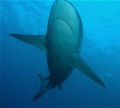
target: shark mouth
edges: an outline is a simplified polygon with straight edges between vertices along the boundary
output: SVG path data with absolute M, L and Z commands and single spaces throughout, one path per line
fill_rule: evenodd
M 59 20 L 63 21 L 70 29 L 73 34 L 73 31 L 69 24 L 65 21 L 64 20 L 59 18 L 56 18 L 51 21 Z

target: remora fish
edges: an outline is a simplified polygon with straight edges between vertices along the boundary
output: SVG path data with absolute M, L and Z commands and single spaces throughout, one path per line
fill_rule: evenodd
M 83 30 L 82 21 L 77 11 L 73 5 L 67 1 L 63 0 L 62 1 L 56 0 L 58 1 L 55 1 L 51 9 L 50 15 L 48 23 L 47 31 L 46 35 L 33 35 L 13 34 L 8 34 L 26 43 L 33 45 L 37 47 L 45 53 L 46 53 L 47 57 L 48 66 L 49 70 L 50 76 L 43 78 L 39 72 L 38 74 L 41 84 L 40 83 L 41 86 L 39 92 L 33 97 L 32 101 L 34 101 L 38 99 L 40 97 L 49 89 L 56 87 L 56 86 L 61 89 L 61 85 L 69 76 L 74 69 L 75 68 L 76 68 L 82 72 L 90 78 L 105 88 L 105 85 L 90 68 L 85 62 L 79 55 L 81 48 L 82 41 L 83 35 Z

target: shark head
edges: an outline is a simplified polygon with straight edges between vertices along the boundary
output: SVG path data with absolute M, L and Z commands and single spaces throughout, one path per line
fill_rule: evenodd
M 75 34 L 74 36 L 76 36 L 76 34 L 80 34 L 78 33 L 79 31 L 79 25 L 82 25 L 82 22 L 80 17 L 79 14 L 76 14 L 76 12 L 78 13 L 76 9 L 68 2 L 67 2 L 63 0 L 62 1 L 56 0 L 58 1 L 55 1 L 51 9 L 51 13 L 49 19 L 49 23 L 48 27 L 51 23 L 52 26 L 53 22 L 57 22 L 59 24 L 55 24 L 60 26 L 59 22 L 63 24 L 64 25 L 66 24 L 72 33 Z

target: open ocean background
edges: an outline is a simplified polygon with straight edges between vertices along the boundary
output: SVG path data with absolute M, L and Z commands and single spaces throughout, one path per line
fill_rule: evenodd
M 62 86 L 62 91 L 57 88 L 52 89 L 46 92 L 41 98 L 34 102 L 30 102 L 33 96 L 38 92 L 39 88 L 39 79 L 36 74 L 38 70 L 45 77 L 49 75 L 46 57 L 44 53 L 35 47 L 22 42 L 12 37 L 8 36 L 9 33 L 30 34 L 46 34 L 47 25 L 50 11 L 52 5 L 55 0 L 46 1 L 44 0 L 1 0 L 1 8 L 0 6 L 1 14 L 0 13 L 1 21 L 1 37 L 0 39 L 1 43 L 0 56 L 1 61 L 0 65 L 1 73 L 0 78 L 1 76 L 0 84 L 1 82 L 1 106 L 0 108 L 120 108 L 120 1 L 94 1 L 87 0 L 79 1 L 73 1 L 69 0 L 74 6 L 78 11 L 80 15 L 83 22 L 84 35 L 83 40 L 82 47 L 80 55 L 97 75 L 99 76 L 106 86 L 106 89 L 105 89 L 87 77 L 76 69 L 74 71 L 68 79 L 64 82 Z

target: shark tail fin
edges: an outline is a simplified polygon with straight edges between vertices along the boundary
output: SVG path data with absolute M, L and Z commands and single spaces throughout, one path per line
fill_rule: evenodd
M 45 35 L 31 35 L 17 34 L 9 34 L 9 35 L 14 37 L 15 38 L 24 42 L 32 45 L 37 47 L 45 53 L 47 53 L 46 43 L 46 39 Z
M 38 92 L 33 98 L 31 101 L 34 101 L 41 97 L 47 90 L 51 88 L 52 85 L 50 81 L 42 77 L 40 73 L 38 72 L 37 74 L 40 80 L 40 86 L 41 86 L 39 91 Z
M 75 54 L 74 53 L 70 62 L 70 66 L 74 67 L 81 71 L 82 72 L 91 79 L 99 84 L 105 88 L 106 88 L 104 84 L 100 79 L 90 68 L 80 56 L 76 53 Z

